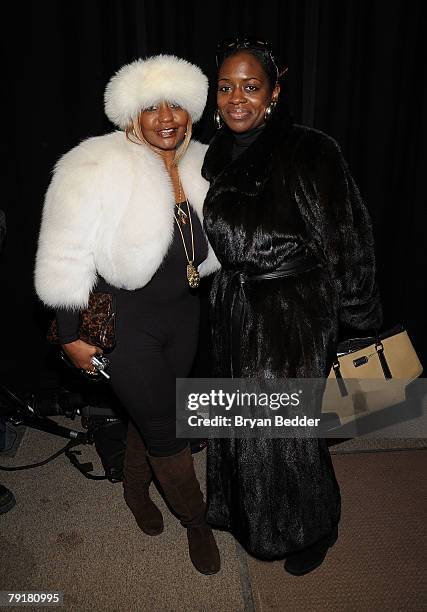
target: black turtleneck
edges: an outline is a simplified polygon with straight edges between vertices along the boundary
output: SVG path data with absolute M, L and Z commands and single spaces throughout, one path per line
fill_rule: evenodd
M 233 139 L 232 158 L 232 162 L 251 145 L 257 138 L 264 128 L 266 124 L 263 124 L 242 133 L 237 133 L 233 132 Z

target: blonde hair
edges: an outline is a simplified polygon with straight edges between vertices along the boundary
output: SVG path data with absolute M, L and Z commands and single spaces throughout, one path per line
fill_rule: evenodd
M 132 120 L 132 123 L 127 126 L 125 130 L 126 138 L 131 142 L 138 145 L 142 145 L 143 144 L 147 146 L 157 154 L 159 155 L 159 149 L 150 144 L 145 138 L 141 129 L 140 120 L 139 122 L 140 114 L 144 111 L 140 111 L 137 117 Z M 174 158 L 173 165 L 177 166 L 179 162 L 185 154 L 188 148 L 192 135 L 192 120 L 190 115 L 187 111 L 188 117 L 185 136 L 180 146 L 176 149 Z

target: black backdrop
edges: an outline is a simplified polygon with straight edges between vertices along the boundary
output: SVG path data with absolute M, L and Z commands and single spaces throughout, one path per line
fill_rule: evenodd
M 7 146 L 4 198 L 0 206 L 6 210 L 8 231 L 0 261 L 2 296 L 2 317 L 0 371 L 2 381 L 24 391 L 54 384 L 56 373 L 44 338 L 50 314 L 41 306 L 34 293 L 32 274 L 43 197 L 57 158 L 84 138 L 113 130 L 103 112 L 103 91 L 110 76 L 122 65 L 138 57 L 162 52 L 174 53 L 199 64 L 212 81 L 215 73 L 214 52 L 217 39 L 239 33 L 256 34 L 272 40 L 280 64 L 289 66 L 286 91 L 295 120 L 323 130 L 338 140 L 373 218 L 378 266 L 378 277 L 385 310 L 385 327 L 401 321 L 406 325 L 425 364 L 426 351 L 425 296 L 426 200 L 423 177 L 427 170 L 426 159 L 427 63 L 424 43 L 427 24 L 425 2 L 398 0 L 308 0 L 185 2 L 150 0 L 60 0 L 21 3 L 16 1 L 2 20 L 2 81 L 8 83 L 3 94 L 3 141 Z M 194 135 L 207 143 L 213 132 L 214 95 L 212 89 L 204 115 Z M 207 363 L 207 323 L 203 317 L 200 363 Z M 203 284 L 204 305 L 209 282 Z

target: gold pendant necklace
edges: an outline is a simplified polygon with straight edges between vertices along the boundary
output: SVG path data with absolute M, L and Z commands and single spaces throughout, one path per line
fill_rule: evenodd
M 176 208 L 177 206 L 178 212 L 178 217 L 182 225 L 184 225 L 187 223 L 187 219 L 188 215 L 182 210 L 180 204 L 175 203 Z
M 189 262 L 187 266 L 187 277 L 189 284 L 190 288 L 196 288 L 199 286 L 200 280 L 200 275 L 198 271 L 194 265 L 193 262 Z
M 195 256 L 194 241 L 194 237 L 190 207 L 189 202 L 185 196 L 185 200 L 187 207 L 187 214 L 177 205 L 179 217 L 179 211 L 183 212 L 184 217 L 181 218 L 182 223 L 185 224 L 188 216 L 190 224 L 190 228 L 192 248 L 192 258 L 190 259 L 181 226 L 177 218 L 177 216 L 174 212 L 174 217 L 181 235 L 182 240 L 188 264 L 186 269 L 189 286 L 193 289 L 198 287 L 200 282 L 200 275 L 194 263 Z M 178 176 L 179 186 L 179 199 L 181 199 L 182 189 L 180 180 Z
M 178 217 L 183 226 L 184 225 L 188 222 L 187 221 L 188 215 L 183 211 L 181 207 L 182 199 L 182 187 L 181 182 L 178 175 L 178 182 L 179 192 L 178 199 L 179 197 L 179 202 L 174 204 L 178 210 Z

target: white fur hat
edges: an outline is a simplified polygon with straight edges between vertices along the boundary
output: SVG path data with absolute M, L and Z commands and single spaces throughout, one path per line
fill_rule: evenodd
M 107 85 L 104 97 L 106 114 L 110 121 L 121 129 L 125 129 L 141 110 L 159 102 L 165 100 L 179 104 L 182 108 L 188 111 L 194 124 L 202 115 L 206 102 L 208 90 L 208 79 L 199 67 L 185 60 L 172 55 L 165 55 L 161 54 L 144 59 L 139 59 L 124 66 L 116 72 Z

